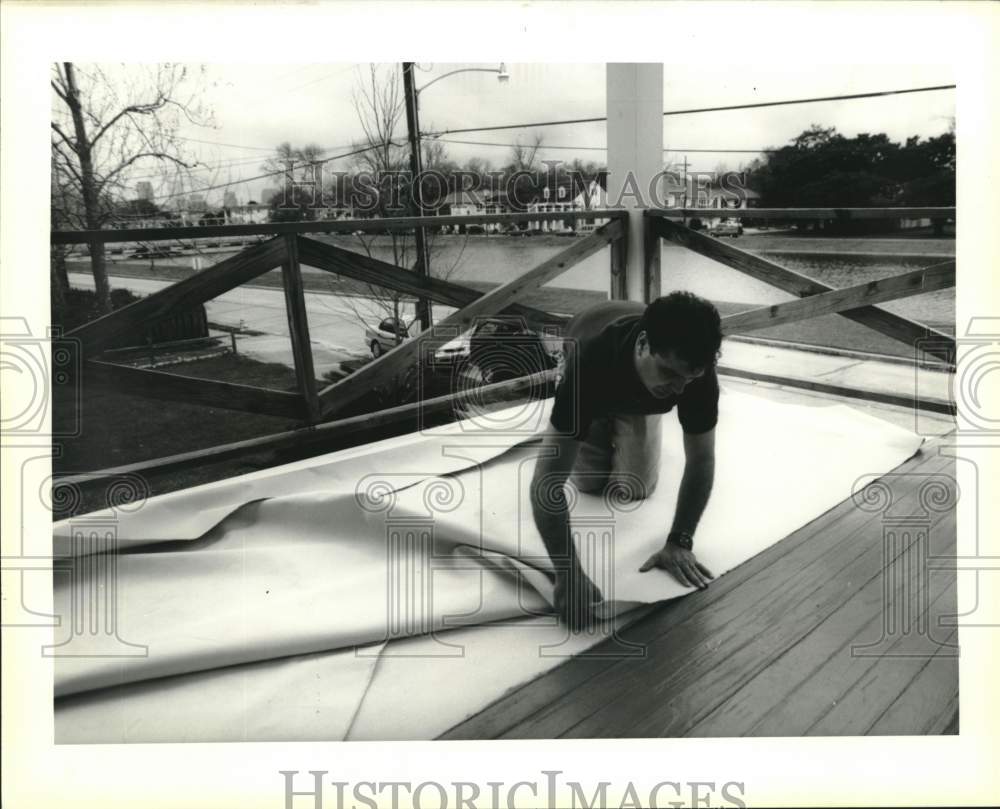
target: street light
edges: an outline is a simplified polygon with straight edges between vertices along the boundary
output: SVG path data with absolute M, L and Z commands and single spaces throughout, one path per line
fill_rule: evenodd
M 435 78 L 420 88 L 416 87 L 413 75 L 414 62 L 402 62 L 408 132 L 411 152 L 410 165 L 413 181 L 412 189 L 415 193 L 412 198 L 415 205 L 415 215 L 419 218 L 423 217 L 423 206 L 418 184 L 422 173 L 422 159 L 420 147 L 419 108 L 419 95 L 435 83 L 455 74 L 467 72 L 480 72 L 495 73 L 500 84 L 506 83 L 510 77 L 503 62 L 496 68 L 462 68 L 450 71 Z M 425 277 L 429 275 L 429 260 L 426 248 L 424 229 L 418 226 L 415 230 L 415 235 L 417 258 L 415 270 L 417 274 Z M 422 331 L 430 328 L 431 322 L 429 305 L 427 298 L 418 298 L 417 311 Z
M 453 70 L 435 78 L 422 87 L 415 90 L 418 95 L 432 85 L 448 77 L 459 73 L 472 72 L 484 72 L 497 74 L 498 83 L 505 83 L 509 80 L 510 76 L 505 67 L 505 63 L 501 62 L 498 68 L 464 68 Z

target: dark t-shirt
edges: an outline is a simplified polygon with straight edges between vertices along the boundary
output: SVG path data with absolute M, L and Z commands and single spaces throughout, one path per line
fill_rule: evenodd
M 685 433 L 694 434 L 707 432 L 717 426 L 719 390 L 715 368 L 710 368 L 700 377 L 690 382 L 679 396 L 657 398 L 646 389 L 635 370 L 633 354 L 640 320 L 646 304 L 632 301 L 608 301 L 580 313 L 567 324 L 565 344 L 566 359 L 562 379 L 556 391 L 550 422 L 558 431 L 580 440 L 584 439 L 594 418 L 611 414 L 640 414 L 667 413 L 677 406 L 679 420 Z

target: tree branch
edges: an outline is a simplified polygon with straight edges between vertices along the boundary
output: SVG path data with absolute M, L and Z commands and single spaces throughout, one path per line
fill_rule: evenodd
M 103 189 L 115 176 L 119 174 L 130 165 L 140 158 L 149 157 L 161 160 L 172 162 L 184 168 L 192 168 L 188 164 L 171 155 L 161 152 L 143 152 L 135 155 L 125 161 L 103 178 L 96 186 L 99 194 Z
M 66 168 L 71 172 L 78 183 L 82 186 L 83 180 L 81 175 L 72 164 L 72 161 L 69 156 L 62 152 L 60 145 L 57 141 L 53 141 L 52 144 L 56 151 L 63 159 Z
M 132 114 L 139 114 L 148 115 L 154 113 L 166 105 L 169 99 L 164 96 L 162 91 L 158 91 L 157 99 L 152 102 L 145 104 L 133 104 L 126 107 L 121 110 L 116 114 L 91 138 L 91 146 L 93 147 L 109 129 L 123 117 Z
M 50 84 L 60 98 L 64 103 L 68 104 L 69 102 L 67 95 L 64 90 L 57 85 L 55 81 L 50 81 Z
M 74 153 L 78 153 L 78 149 L 74 144 L 62 130 L 57 123 L 51 121 L 51 127 Z

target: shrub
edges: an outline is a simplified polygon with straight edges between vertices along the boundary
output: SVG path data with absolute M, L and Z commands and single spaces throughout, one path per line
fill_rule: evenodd
M 53 326 L 61 328 L 64 333 L 76 328 L 103 315 L 98 305 L 96 291 L 70 288 L 65 291 L 62 303 L 54 295 L 52 301 L 51 321 Z M 128 290 L 119 288 L 110 290 L 110 296 L 112 311 L 121 308 L 141 299 Z

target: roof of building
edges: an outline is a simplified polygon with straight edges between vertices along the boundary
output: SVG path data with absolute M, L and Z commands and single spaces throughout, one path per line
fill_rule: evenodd
M 482 206 L 488 203 L 488 192 L 481 192 L 469 190 L 457 190 L 448 194 L 440 203 L 443 206 L 473 205 Z

